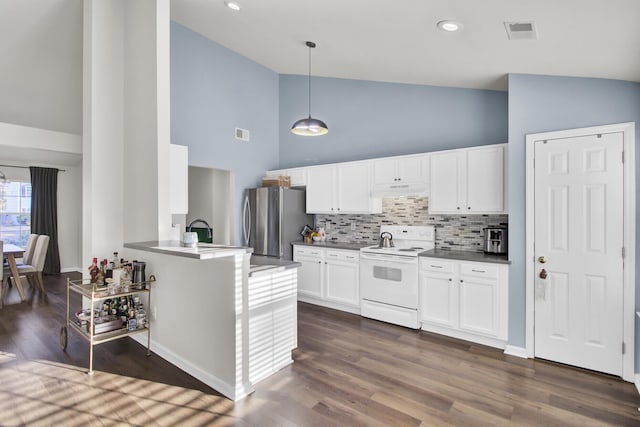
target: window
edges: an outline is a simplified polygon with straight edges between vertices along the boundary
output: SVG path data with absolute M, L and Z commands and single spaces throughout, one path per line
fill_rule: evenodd
M 31 231 L 31 186 L 30 182 L 24 182 L 8 181 L 5 183 L 0 183 L 0 239 L 5 243 L 25 247 Z

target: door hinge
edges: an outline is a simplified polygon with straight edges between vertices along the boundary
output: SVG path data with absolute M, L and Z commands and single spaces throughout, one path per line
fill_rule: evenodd
M 624 247 L 622 247 L 622 258 L 625 259 L 626 255 L 626 248 Z
M 626 347 L 625 342 L 622 342 L 622 354 L 624 355 L 626 352 Z

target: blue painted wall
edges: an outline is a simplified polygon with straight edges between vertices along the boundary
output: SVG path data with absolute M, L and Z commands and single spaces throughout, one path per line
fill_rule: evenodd
M 506 142 L 508 134 L 507 92 L 415 85 L 341 79 L 312 77 L 312 116 L 324 120 L 329 127 L 329 134 L 317 137 L 303 137 L 292 134 L 289 130 L 295 121 L 308 115 L 307 76 L 280 75 L 280 167 L 282 168 L 432 151 Z
M 278 74 L 172 21 L 171 29 L 171 141 L 176 144 L 189 146 L 189 165 L 230 170 L 234 173 L 236 199 L 232 207 L 235 212 L 236 225 L 235 242 L 240 245 L 242 193 L 244 189 L 257 186 L 265 171 L 278 168 Z M 244 142 L 234 139 L 234 127 L 239 127 L 250 130 L 251 142 Z
M 509 254 L 512 262 L 510 272 L 510 287 L 509 340 L 512 345 L 525 346 L 525 134 L 627 122 L 636 122 L 636 142 L 640 140 L 640 84 L 631 82 L 599 79 L 545 76 L 513 74 L 509 76 Z M 636 250 L 636 308 L 640 308 L 640 251 Z M 638 335 L 640 328 L 636 327 L 636 372 L 639 366 L 640 354 Z M 640 210 L 637 206 L 636 221 L 636 240 L 640 243 Z M 640 149 L 636 148 L 636 183 L 640 177 Z M 640 203 L 640 186 L 636 187 L 636 200 Z

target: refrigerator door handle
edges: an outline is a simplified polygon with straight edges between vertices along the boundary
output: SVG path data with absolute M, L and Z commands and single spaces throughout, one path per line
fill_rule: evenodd
M 249 242 L 251 229 L 251 221 L 250 204 L 248 195 L 245 197 L 243 209 L 243 231 L 245 242 L 245 246 L 249 246 Z

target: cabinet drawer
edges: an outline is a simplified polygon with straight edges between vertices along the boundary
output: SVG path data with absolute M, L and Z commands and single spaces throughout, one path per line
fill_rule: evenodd
M 359 262 L 359 251 L 353 250 L 326 250 L 326 256 L 327 260 L 340 260 L 354 262 Z
M 307 246 L 298 245 L 294 245 L 294 256 L 297 255 L 316 257 L 321 258 L 323 255 L 323 249 L 315 248 Z
M 454 270 L 454 264 L 453 262 L 432 258 L 420 258 L 420 269 L 423 271 L 428 271 L 453 274 Z
M 493 279 L 497 278 L 498 274 L 498 267 L 493 265 L 483 264 L 476 264 L 460 263 L 460 275 L 471 276 L 481 278 Z

